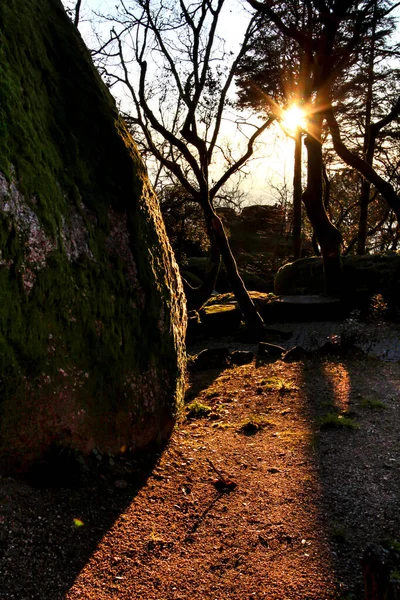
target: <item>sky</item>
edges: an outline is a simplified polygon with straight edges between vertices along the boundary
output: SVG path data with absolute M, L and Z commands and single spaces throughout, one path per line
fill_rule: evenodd
M 278 126 L 274 126 L 273 131 L 263 135 L 262 156 L 248 163 L 247 174 L 242 181 L 241 186 L 248 196 L 248 203 L 274 203 L 278 195 L 274 188 L 279 187 L 286 181 L 290 189 L 292 180 L 293 164 L 294 142 L 286 137 L 280 130 Z M 222 34 L 229 45 L 233 50 L 237 49 L 248 22 L 248 11 L 243 9 L 237 0 L 227 0 L 220 19 L 223 25 Z M 91 21 L 94 12 L 100 14 L 105 14 L 112 11 L 118 0 L 82 0 L 80 30 L 83 37 L 89 47 L 93 35 Z M 224 126 L 222 136 L 234 142 L 236 130 L 234 124 L 226 122 Z M 65 5 L 70 7 L 75 5 L 75 0 L 63 0 Z M 117 90 L 113 90 L 116 97 L 121 96 Z M 108 34 L 108 25 L 106 30 Z
M 248 169 L 248 175 L 241 184 L 249 197 L 249 202 L 268 203 L 274 202 L 277 198 L 276 188 L 286 184 L 289 193 L 292 186 L 293 168 L 294 141 L 286 136 L 280 129 L 278 125 L 274 125 L 269 131 L 264 134 L 262 149 L 260 157 L 249 162 Z M 221 21 L 223 25 L 222 35 L 233 50 L 237 48 L 247 24 L 248 17 L 245 11 L 238 0 L 226 0 L 226 5 Z M 82 35 L 89 47 L 92 34 L 92 28 L 89 22 L 92 11 L 102 14 L 112 11 L 118 0 L 82 0 L 82 4 L 80 30 Z M 235 143 L 235 126 L 227 122 L 223 129 L 223 136 Z M 74 0 L 65 0 L 70 6 L 75 4 Z M 114 95 L 118 96 L 119 92 L 116 88 Z M 400 9 L 396 12 L 400 13 Z

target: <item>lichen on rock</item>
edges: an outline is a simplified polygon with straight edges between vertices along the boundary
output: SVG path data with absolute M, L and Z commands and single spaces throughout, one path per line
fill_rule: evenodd
M 82 40 L 65 13 L 59 0 L 11 0 L 0 4 L 0 432 L 0 470 L 23 469 L 55 443 L 89 453 L 95 446 L 105 452 L 116 452 L 121 447 L 139 448 L 169 434 L 182 397 L 185 350 L 186 309 L 179 273 L 168 242 L 157 201 L 132 138 L 118 114 L 113 100 L 95 70 Z

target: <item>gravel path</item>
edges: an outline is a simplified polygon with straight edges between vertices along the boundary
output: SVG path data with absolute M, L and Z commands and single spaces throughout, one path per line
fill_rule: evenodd
M 366 355 L 390 362 L 396 362 L 400 360 L 400 325 L 385 322 L 361 323 L 349 319 L 344 321 L 274 323 L 267 327 L 267 330 L 279 331 L 287 333 L 291 332 L 292 336 L 288 339 L 281 339 L 277 337 L 275 342 L 287 350 L 295 346 L 301 346 L 307 350 L 314 351 L 321 347 L 328 341 L 342 336 L 346 341 L 363 350 Z M 232 337 L 208 338 L 204 340 L 197 340 L 188 344 L 188 354 L 196 354 L 205 348 L 226 346 L 230 349 L 257 351 L 257 344 L 243 343 Z
M 400 364 L 374 360 L 314 356 L 296 363 L 256 363 L 214 371 L 192 371 L 186 402 L 203 404 L 203 414 L 189 418 L 189 404 L 164 451 L 138 469 L 132 457 L 113 458 L 115 471 L 108 468 L 109 456 L 100 457 L 98 476 L 81 489 L 34 488 L 14 479 L 0 477 L 0 599 L 8 600 L 362 600 L 364 596 L 360 560 L 370 543 L 399 542 L 400 452 L 399 405 Z M 350 417 L 334 427 L 321 426 L 330 413 Z

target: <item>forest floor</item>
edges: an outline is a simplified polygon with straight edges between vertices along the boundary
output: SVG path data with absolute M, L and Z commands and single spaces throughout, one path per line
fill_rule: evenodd
M 75 489 L 36 488 L 9 478 L 0 479 L 0 597 L 5 600 L 208 600 L 265 598 L 269 600 L 362 600 L 361 556 L 370 543 L 400 539 L 400 404 L 399 399 L 400 365 L 371 359 L 316 357 L 289 364 L 280 361 L 270 364 L 255 360 L 251 364 L 219 370 L 192 371 L 188 380 L 187 406 L 166 448 L 151 461 L 139 465 L 128 457 L 120 459 L 114 470 L 99 469 L 98 483 Z M 111 460 L 98 455 L 99 464 Z

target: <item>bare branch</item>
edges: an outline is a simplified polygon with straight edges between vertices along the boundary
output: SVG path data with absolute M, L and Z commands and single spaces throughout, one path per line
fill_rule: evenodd
M 207 156 L 208 163 L 210 164 L 215 145 L 219 134 L 223 112 L 227 95 L 232 83 L 233 79 L 240 61 L 248 49 L 248 45 L 254 30 L 255 18 L 253 16 L 246 30 L 241 47 L 231 67 L 223 89 L 221 90 L 215 122 L 213 135 L 208 149 Z
M 213 199 L 217 193 L 221 188 L 228 180 L 231 176 L 239 170 L 253 154 L 254 144 L 256 140 L 271 124 L 275 120 L 276 116 L 270 116 L 264 123 L 264 124 L 256 130 L 253 134 L 248 141 L 247 148 L 246 152 L 242 156 L 242 157 L 235 162 L 222 176 L 212 188 L 210 191 L 210 198 Z
M 78 27 L 80 16 L 80 12 L 82 0 L 77 0 L 75 7 L 75 11 L 74 22 L 75 26 Z
M 382 178 L 371 165 L 349 150 L 341 140 L 339 127 L 334 115 L 332 107 L 324 113 L 327 120 L 332 139 L 333 145 L 336 152 L 345 163 L 359 171 L 366 179 L 372 183 L 381 194 L 395 213 L 398 220 L 400 220 L 400 200 L 393 186 Z

